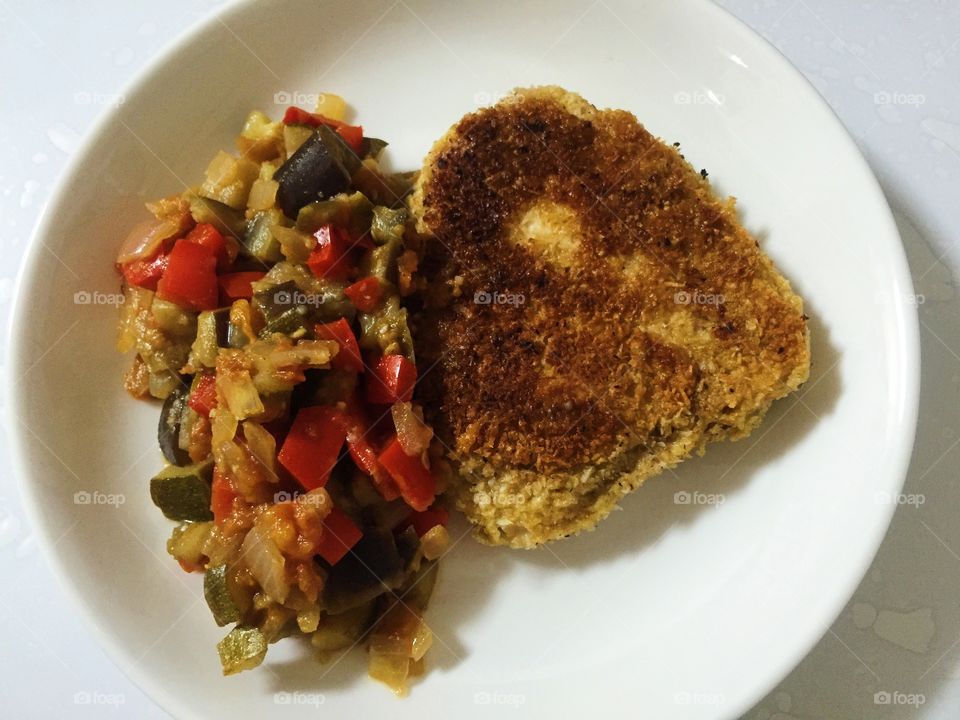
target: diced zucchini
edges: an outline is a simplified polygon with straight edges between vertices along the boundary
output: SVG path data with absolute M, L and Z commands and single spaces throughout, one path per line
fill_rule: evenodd
M 248 628 L 236 626 L 228 634 L 217 646 L 223 670 L 223 675 L 230 675 L 254 668 L 262 663 L 266 655 L 268 644 L 266 638 L 258 628 Z
M 150 486 L 151 499 L 168 519 L 179 520 L 205 521 L 214 519 L 210 510 L 211 493 L 210 488 L 213 465 L 211 459 L 201 463 L 180 467 L 172 465 L 165 468 L 152 478 Z
M 225 235 L 229 235 L 239 239 L 243 237 L 246 227 L 244 213 L 215 200 L 203 197 L 195 191 L 189 191 L 183 195 L 189 202 L 191 215 L 197 223 L 208 223 L 214 225 L 218 231 Z
M 158 328 L 172 339 L 179 340 L 193 337 L 196 331 L 197 317 L 195 313 L 182 309 L 174 303 L 161 299 L 155 298 L 151 306 L 151 312 Z
M 331 224 L 347 229 L 351 237 L 358 238 L 364 235 L 369 230 L 372 217 L 373 205 L 362 193 L 356 192 L 349 194 L 340 194 L 330 199 L 314 202 L 301 208 L 297 216 L 296 223 L 297 229 L 310 234 L 315 233 L 322 225 Z
M 161 411 L 158 426 L 158 443 L 163 454 L 167 461 L 177 466 L 189 465 L 190 459 L 188 453 L 181 449 L 180 437 L 183 415 L 187 408 L 188 397 L 182 385 L 178 382 L 165 399 Z
M 279 210 L 273 209 L 257 213 L 247 225 L 246 231 L 240 239 L 241 246 L 247 254 L 257 260 L 267 263 L 275 263 L 282 259 L 280 242 L 272 232 L 273 226 L 280 224 L 284 218 Z
M 226 563 L 207 568 L 204 577 L 204 596 L 218 626 L 223 626 L 240 621 L 240 610 L 230 591 L 228 575 L 228 568 Z
M 204 560 L 204 546 L 210 534 L 212 522 L 184 522 L 175 528 L 167 542 L 166 547 L 169 554 L 178 561 L 189 566 L 200 566 Z

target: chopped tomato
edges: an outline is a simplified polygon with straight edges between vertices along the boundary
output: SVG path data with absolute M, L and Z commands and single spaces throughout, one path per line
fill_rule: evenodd
M 221 524 L 231 512 L 236 494 L 228 478 L 215 467 L 213 473 L 211 488 L 211 510 L 216 524 Z
M 217 309 L 218 301 L 218 289 L 216 273 L 217 258 L 213 250 L 206 245 L 181 239 L 175 243 L 170 253 L 167 267 L 157 285 L 157 297 L 172 302 L 184 309 L 201 311 Z
M 370 276 L 362 279 L 345 288 L 344 292 L 358 310 L 369 313 L 376 309 L 379 304 L 382 294 L 382 289 L 379 280 L 375 277 Z
M 398 439 L 394 437 L 379 456 L 379 461 L 396 483 L 405 502 L 416 511 L 425 511 L 432 503 L 436 494 L 436 482 L 429 470 L 424 466 L 419 457 L 408 456 L 404 451 Z
M 315 276 L 334 280 L 343 280 L 348 277 L 354 265 L 351 251 L 352 246 L 344 232 L 330 225 L 323 225 L 314 235 L 317 241 L 317 245 L 311 253 L 306 262 Z
M 419 537 L 421 537 L 434 527 L 439 526 L 446 526 L 449 519 L 449 513 L 445 507 L 435 504 L 426 510 L 419 512 L 415 511 L 404 521 L 397 527 L 397 531 L 403 531 L 408 527 L 412 526 Z
M 238 299 L 251 299 L 253 292 L 251 284 L 263 278 L 266 273 L 258 271 L 250 271 L 246 272 L 238 272 L 221 275 L 218 280 L 222 296 L 226 299 L 228 304 Z
M 212 250 L 217 259 L 217 268 L 220 273 L 226 270 L 235 258 L 235 253 L 232 253 L 225 238 L 211 223 L 199 223 L 183 238 L 187 241 L 207 247 Z
M 121 269 L 123 275 L 129 285 L 143 288 L 152 291 L 156 291 L 158 282 L 166 269 L 169 261 L 169 255 L 160 251 L 154 258 L 135 260 L 123 265 Z
M 215 377 L 212 373 L 206 373 L 200 375 L 189 397 L 188 402 L 189 407 L 199 414 L 209 418 L 211 411 L 217 407 L 218 401 L 217 399 Z
M 364 366 L 356 338 L 348 322 L 343 317 L 335 322 L 315 325 L 315 336 L 319 339 L 336 341 L 339 346 L 339 352 L 331 362 L 331 366 L 336 369 L 351 370 L 357 372 L 364 372 Z
M 204 567 L 201 565 L 192 563 L 185 560 L 180 559 L 178 562 L 182 570 L 188 573 L 195 572 L 200 572 L 204 571 Z
M 367 375 L 367 398 L 370 402 L 378 404 L 392 404 L 398 402 L 406 402 L 411 400 L 417 377 L 417 370 L 415 364 L 402 355 L 388 355 L 380 358 Z
M 290 106 L 285 113 L 282 121 L 286 124 L 295 124 L 308 125 L 314 127 L 325 125 L 335 130 L 345 141 L 355 153 L 360 154 L 362 149 L 363 131 L 362 126 L 352 126 L 316 113 L 311 113 L 295 106 Z
M 340 412 L 335 408 L 327 406 L 303 407 L 298 413 L 285 439 L 279 454 L 279 461 L 307 491 L 325 486 L 332 470 L 337 461 L 347 433 Z
M 331 565 L 338 563 L 362 537 L 362 530 L 352 521 L 348 515 L 338 508 L 334 507 L 329 514 L 323 521 L 323 532 L 316 550 L 319 555 Z

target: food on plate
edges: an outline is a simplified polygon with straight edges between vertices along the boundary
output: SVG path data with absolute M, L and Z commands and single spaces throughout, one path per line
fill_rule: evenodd
M 314 113 L 292 106 L 280 122 L 252 111 L 235 142 L 239 154 L 217 153 L 197 187 L 146 205 L 153 217 L 132 228 L 116 260 L 124 285 L 118 348 L 136 352 L 124 385 L 134 397 L 162 399 L 157 441 L 167 464 L 149 481 L 149 496 L 167 518 L 177 522 L 166 548 L 186 572 L 203 573 L 203 592 L 217 625 L 232 627 L 217 648 L 225 675 L 259 666 L 270 643 L 290 635 L 303 636 L 323 655 L 366 642 L 370 674 L 402 693 L 409 677 L 420 673 L 433 636 L 423 617 L 437 574 L 437 561 L 448 545 L 447 511 L 439 499 L 450 471 L 416 396 L 418 369 L 405 306 L 413 287 L 418 258 L 407 238 L 408 214 L 403 204 L 411 177 L 384 173 L 376 159 L 386 144 L 342 120 L 343 100 L 326 94 Z
M 439 140 L 427 156 L 410 204 L 420 233 L 426 238 L 424 307 L 416 340 L 420 361 L 437 367 L 423 379 L 422 397 L 431 420 L 456 461 L 455 498 L 484 542 L 527 548 L 593 528 L 631 490 L 716 440 L 744 438 L 758 425 L 773 401 L 795 391 L 808 377 L 811 351 L 802 301 L 737 219 L 733 199 L 722 200 L 712 192 L 704 171 L 696 171 L 677 150 L 654 137 L 626 110 L 598 110 L 580 97 L 554 86 L 516 91 L 497 104 L 466 115 Z

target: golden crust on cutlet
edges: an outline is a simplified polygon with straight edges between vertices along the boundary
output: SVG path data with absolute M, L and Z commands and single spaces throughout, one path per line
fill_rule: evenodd
M 732 200 L 722 201 L 674 148 L 660 142 L 624 110 L 598 110 L 578 96 L 553 86 L 517 91 L 499 104 L 467 115 L 437 142 L 427 157 L 411 202 L 420 232 L 430 238 L 423 267 L 428 284 L 417 332 L 418 353 L 423 360 L 422 396 L 460 471 L 455 490 L 457 501 L 485 542 L 526 548 L 594 527 L 629 490 L 714 440 L 744 437 L 757 425 L 772 402 L 796 389 L 809 375 L 809 343 L 802 301 L 738 221 Z

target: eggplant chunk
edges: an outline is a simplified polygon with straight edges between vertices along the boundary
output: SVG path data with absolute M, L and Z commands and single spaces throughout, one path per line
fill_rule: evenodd
M 161 451 L 169 463 L 178 466 L 188 465 L 191 461 L 187 452 L 179 447 L 179 439 L 182 417 L 187 405 L 188 395 L 182 384 L 178 383 L 164 401 L 161 411 L 158 427 L 158 441 Z
M 340 137 L 326 126 L 320 126 L 275 173 L 273 177 L 279 184 L 276 199 L 279 206 L 288 217 L 295 219 L 300 209 L 312 202 L 333 196 L 349 188 L 352 171 L 358 159 Z
M 396 584 L 402 577 L 404 564 L 391 531 L 370 527 L 364 527 L 362 537 L 346 556 L 330 569 L 323 591 L 322 606 L 330 613 L 338 613 L 366 603 Z

